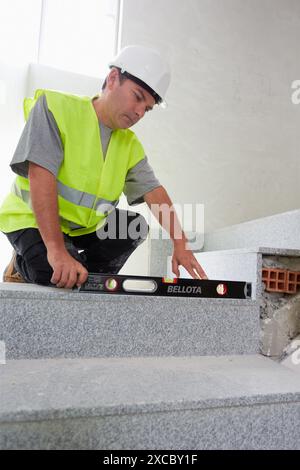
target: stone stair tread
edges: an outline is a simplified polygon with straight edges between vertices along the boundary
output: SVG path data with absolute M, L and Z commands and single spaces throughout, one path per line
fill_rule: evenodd
M 205 233 L 204 251 L 208 251 L 240 248 L 251 246 L 272 247 L 282 248 L 286 252 L 286 248 L 297 251 L 299 251 L 300 247 L 298 234 L 300 223 L 300 209 L 276 214 L 242 222 L 241 223 L 221 228 Z
M 251 246 L 243 248 L 235 248 L 221 249 L 202 251 L 198 253 L 202 255 L 215 253 L 218 254 L 237 254 L 254 253 L 258 253 L 268 255 L 272 255 L 300 257 L 300 250 L 296 249 L 288 248 L 257 246 Z
M 0 366 L 0 422 L 4 423 L 80 417 L 119 415 L 165 411 L 228 407 L 250 406 L 260 404 L 270 404 L 296 402 L 300 402 L 300 378 L 298 374 L 261 355 L 234 355 L 228 356 L 144 357 L 110 358 L 52 359 L 24 360 L 10 360 L 4 365 Z

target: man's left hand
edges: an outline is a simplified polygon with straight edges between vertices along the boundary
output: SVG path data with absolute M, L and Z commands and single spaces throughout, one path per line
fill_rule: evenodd
M 201 266 L 198 262 L 191 250 L 187 249 L 183 246 L 174 246 L 174 249 L 172 259 L 172 270 L 175 275 L 179 278 L 180 274 L 179 273 L 179 265 L 182 265 L 194 279 L 208 279 L 207 275 Z

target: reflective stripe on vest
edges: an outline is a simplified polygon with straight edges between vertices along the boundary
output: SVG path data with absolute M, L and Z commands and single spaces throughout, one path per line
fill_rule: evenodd
M 21 198 L 24 202 L 28 204 L 31 209 L 32 209 L 30 194 L 30 192 L 24 189 L 19 188 L 15 180 L 11 188 L 12 193 Z
M 102 198 L 97 198 L 92 194 L 85 192 L 83 192 L 65 185 L 61 182 L 57 181 L 58 194 L 65 199 L 70 202 L 76 205 L 85 207 L 90 209 L 94 209 L 101 212 L 105 215 L 111 210 L 118 205 L 119 200 L 112 201 Z
M 76 205 L 88 208 L 93 209 L 106 215 L 116 207 L 119 201 L 119 200 L 112 201 L 102 198 L 97 198 L 93 195 L 85 192 L 80 191 L 65 185 L 59 181 L 57 182 L 58 195 L 68 201 Z M 19 197 L 32 208 L 31 200 L 30 195 L 30 191 L 25 190 L 20 188 L 15 181 L 12 186 L 12 191 L 15 195 Z M 85 228 L 83 226 L 79 225 L 60 217 L 64 222 L 68 224 L 71 229 Z

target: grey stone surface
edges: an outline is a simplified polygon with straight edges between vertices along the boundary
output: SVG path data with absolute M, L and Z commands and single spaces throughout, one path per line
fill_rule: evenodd
M 154 450 L 158 449 L 175 450 L 300 450 L 299 433 L 299 402 L 238 407 L 168 411 L 127 415 L 120 415 L 100 417 L 56 419 L 51 421 L 42 421 L 15 423 L 4 423 L 0 428 L 0 449 L 14 449 L 79 450 L 83 449 L 98 450 Z
M 217 266 L 220 271 L 215 271 L 211 265 L 209 256 L 213 256 L 214 252 L 222 253 L 226 256 L 231 254 L 237 256 L 240 254 L 258 253 L 283 256 L 300 257 L 300 242 L 298 239 L 298 234 L 300 230 L 300 210 L 290 212 L 239 224 L 205 234 L 205 242 L 202 251 L 195 253 L 198 260 L 203 261 L 203 267 L 208 270 L 208 274 L 210 279 L 231 276 L 231 272 L 222 274 L 222 266 Z M 170 264 L 168 259 L 172 254 L 172 242 L 168 240 L 154 239 L 149 241 L 150 255 L 150 274 L 153 276 L 159 276 L 170 275 Z M 187 278 L 185 270 L 181 270 L 183 276 Z M 236 273 L 233 270 L 233 274 L 243 273 L 243 270 Z
M 81 294 L 77 292 L 66 292 L 62 289 L 44 289 L 23 285 L 22 289 L 1 287 L 0 292 L 0 340 L 5 342 L 7 359 L 91 356 L 157 356 L 170 355 L 174 356 L 195 355 L 249 354 L 258 352 L 259 324 L 259 305 L 252 300 L 177 298 L 120 295 L 112 294 Z
M 172 241 L 170 240 L 150 239 L 149 243 L 150 259 L 150 276 L 167 276 L 167 261 L 168 257 L 172 255 L 173 245 Z
M 299 291 L 294 294 L 268 292 L 262 289 L 260 313 L 261 319 L 261 344 L 260 349 L 263 354 L 276 358 L 280 358 L 292 339 L 300 332 L 300 295 Z M 277 250 L 277 253 L 265 251 L 262 257 L 262 266 L 270 268 L 287 269 L 293 271 L 300 271 L 300 252 L 293 250 Z
M 255 250 L 228 250 L 226 251 L 220 251 L 196 253 L 195 257 L 206 273 L 209 279 L 214 280 L 246 281 L 252 283 L 252 298 L 257 298 L 260 291 L 256 288 L 259 286 L 258 281 L 259 274 L 261 273 L 261 254 Z M 191 278 L 190 274 L 182 267 L 180 267 L 180 277 L 185 278 Z M 169 257 L 167 261 L 168 267 L 167 272 L 168 276 L 171 276 L 171 257 Z
M 284 349 L 288 346 L 292 338 L 294 338 L 300 331 L 300 293 L 293 295 L 287 294 L 273 293 L 265 292 L 261 300 L 261 329 L 260 340 L 261 344 L 260 348 L 262 353 L 266 355 L 279 358 L 283 353 Z
M 7 366 L 1 366 L 0 448 L 54 448 L 137 449 L 141 448 L 190 449 L 217 448 L 223 449 L 299 448 L 300 398 L 300 377 L 295 373 L 268 359 L 256 356 L 157 358 L 79 359 L 30 360 L 8 361 Z
M 205 234 L 204 251 L 220 250 L 229 249 L 251 247 L 272 247 L 285 249 L 300 249 L 300 240 L 299 236 L 300 228 L 300 209 L 295 210 L 253 220 L 239 224 L 234 225 Z
M 252 294 L 260 303 L 261 328 L 260 335 L 260 351 L 265 355 L 279 358 L 282 354 L 284 349 L 300 331 L 300 308 L 299 291 L 297 294 L 273 293 L 264 291 L 264 286 L 262 282 L 262 267 L 272 267 L 300 272 L 300 251 L 296 250 L 272 247 L 253 247 L 228 250 L 202 252 L 195 255 L 198 261 L 202 266 L 210 279 L 217 279 L 241 281 L 247 281 L 252 283 Z M 181 277 L 191 277 L 185 269 L 180 268 Z M 171 257 L 168 261 L 168 275 L 171 275 Z
M 273 267 L 281 269 L 286 269 L 294 271 L 300 271 L 300 254 L 292 256 L 293 255 L 287 256 L 286 254 L 282 255 L 270 255 L 264 254 L 263 257 L 263 267 L 271 268 Z
M 261 247 L 261 246 L 258 248 L 258 252 L 262 253 L 264 255 L 276 255 L 290 257 L 300 257 L 300 250 L 298 249 L 281 248 L 277 247 Z

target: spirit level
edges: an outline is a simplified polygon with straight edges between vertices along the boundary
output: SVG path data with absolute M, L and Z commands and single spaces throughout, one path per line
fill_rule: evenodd
M 118 275 L 91 273 L 88 276 L 87 281 L 78 288 L 73 288 L 79 292 L 99 293 L 106 294 L 145 295 L 187 297 L 220 298 L 244 299 L 251 298 L 251 283 L 240 281 L 208 280 L 185 279 L 177 278 Z

